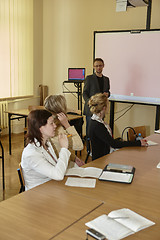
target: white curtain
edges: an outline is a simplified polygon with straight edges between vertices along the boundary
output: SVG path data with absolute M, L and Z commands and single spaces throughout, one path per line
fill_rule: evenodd
M 33 95 L 33 0 L 0 0 L 0 98 L 15 97 Z

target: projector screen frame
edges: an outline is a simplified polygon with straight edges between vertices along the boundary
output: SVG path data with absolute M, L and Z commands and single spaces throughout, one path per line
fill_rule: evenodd
M 160 37 L 160 29 L 150 29 L 152 30 L 144 29 L 137 29 L 133 30 L 122 30 L 98 31 L 94 31 L 93 50 L 93 62 L 96 57 L 101 57 L 104 61 L 105 63 L 105 59 L 100 55 L 96 56 L 96 46 L 98 49 L 99 47 L 98 52 L 100 48 L 99 46 L 96 42 L 96 34 L 100 35 L 102 34 L 106 36 L 108 36 L 105 34 L 109 34 L 109 42 L 112 37 L 114 41 L 116 35 L 114 34 L 117 34 L 117 39 L 119 36 L 119 38 L 122 42 L 121 37 L 122 35 L 122 37 L 126 35 L 128 39 L 127 40 L 130 44 L 130 40 L 134 41 L 135 41 L 135 47 L 137 47 L 138 48 L 141 41 L 141 39 L 138 39 L 137 41 L 137 37 L 136 36 L 140 34 L 143 33 L 149 33 L 158 32 L 158 40 Z M 134 94 L 135 98 L 136 98 L 135 101 L 138 102 L 150 103 L 160 104 L 160 99 L 159 95 L 157 96 L 151 96 Z M 130 93 L 126 94 L 119 92 L 121 93 L 116 93 L 112 91 L 113 82 L 112 81 L 111 88 L 111 94 L 113 94 L 113 98 L 115 99 L 118 95 L 118 99 L 120 98 L 121 100 L 121 95 L 127 96 L 127 101 L 129 96 L 133 91 L 131 89 Z M 146 44 L 143 48 L 145 52 L 149 51 L 147 46 Z M 145 37 L 143 37 L 146 41 L 148 35 L 142 35 Z M 122 49 L 125 49 L 125 46 L 122 46 Z M 132 100 L 134 99 L 132 96 L 132 98 L 128 100 Z M 112 64 L 111 62 L 111 67 L 109 68 L 112 68 Z M 129 80 L 127 78 L 127 84 Z M 148 83 L 152 82 L 148 80 Z M 130 38 L 130 36 L 133 36 L 131 39 Z M 111 74 L 113 71 L 114 70 L 111 70 Z M 111 47 L 113 47 L 110 42 Z M 158 56 L 159 56 L 160 59 L 160 53 Z M 104 52 L 105 51 L 103 51 L 102 56 Z M 122 58 L 121 56 L 120 61 Z M 104 70 L 102 71 L 105 71 L 105 67 Z M 134 35 L 135 35 L 136 35 L 135 38 Z M 125 85 L 124 85 L 125 87 L 127 86 Z M 149 40 L 150 41 L 153 39 Z M 159 75 L 160 77 L 160 72 Z M 122 99 L 124 98 L 123 96 Z

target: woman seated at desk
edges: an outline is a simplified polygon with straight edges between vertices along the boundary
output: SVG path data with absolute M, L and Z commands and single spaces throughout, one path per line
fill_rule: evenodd
M 54 137 L 56 128 L 52 114 L 52 113 L 44 109 L 42 110 L 34 110 L 29 113 L 28 118 L 28 128 L 27 141 L 28 145 L 24 149 L 22 154 L 21 165 L 25 182 L 25 190 L 28 190 L 52 179 L 57 180 L 63 180 L 66 170 L 68 166 L 68 162 L 71 154 L 68 148 L 68 142 L 67 135 L 63 134 L 59 134 L 58 140 L 61 148 L 58 159 L 48 138 Z
M 64 133 L 70 136 L 68 139 L 69 141 L 69 150 L 72 151 L 79 151 L 83 149 L 83 144 L 82 140 L 76 130 L 75 127 L 70 125 L 68 121 L 67 114 L 67 105 L 65 97 L 62 95 L 51 95 L 47 97 L 44 102 L 44 107 L 49 111 L 57 118 L 57 123 L 56 121 L 57 127 L 56 132 L 54 137 L 51 140 L 53 143 L 58 153 L 59 153 L 60 149 L 58 138 L 59 133 Z M 71 167 L 76 166 L 80 166 L 84 165 L 84 162 L 80 159 L 72 152 L 70 159 L 71 160 L 70 165 Z
M 92 114 L 91 120 L 89 126 L 89 136 L 91 141 L 92 149 L 92 160 L 94 160 L 105 155 L 110 153 L 116 150 L 116 148 L 119 148 L 133 146 L 148 146 L 147 141 L 143 139 L 142 140 L 134 141 L 123 141 L 117 140 L 112 137 L 112 133 L 110 128 L 104 121 L 105 114 L 107 113 L 108 99 L 104 94 L 100 93 L 98 93 L 90 98 L 89 103 L 90 110 L 93 115 Z

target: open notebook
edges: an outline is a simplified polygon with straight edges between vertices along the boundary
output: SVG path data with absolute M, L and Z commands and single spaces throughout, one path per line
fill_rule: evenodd
M 110 212 L 108 215 L 104 214 L 91 221 L 86 223 L 85 225 L 90 228 L 92 228 L 104 235 L 107 239 L 112 240 L 118 240 L 124 238 L 141 230 L 150 226 L 154 225 L 155 223 L 127 208 L 122 208 L 124 209 L 120 209 Z
M 111 163 L 107 165 L 106 165 L 102 173 L 99 178 L 99 180 L 108 181 L 110 181 L 122 183 L 131 183 L 133 179 L 135 170 L 136 169 L 132 166 L 128 165 L 118 164 Z

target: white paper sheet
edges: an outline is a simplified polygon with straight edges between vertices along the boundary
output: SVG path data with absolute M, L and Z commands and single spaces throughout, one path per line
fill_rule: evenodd
M 96 183 L 96 179 L 80 178 L 68 177 L 66 183 L 64 184 L 68 186 L 79 187 L 94 188 L 95 188 Z
M 112 172 L 108 171 L 104 171 L 100 177 L 99 179 L 101 180 L 105 180 L 119 182 L 123 182 L 130 183 L 132 181 L 133 175 L 134 174 L 122 173 Z
M 148 146 L 152 146 L 157 145 L 159 144 L 150 140 L 147 140 Z
M 157 168 L 160 168 L 160 163 L 158 163 Z
M 154 132 L 160 134 L 160 128 L 159 130 L 155 130 Z

